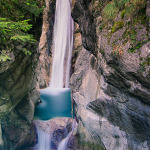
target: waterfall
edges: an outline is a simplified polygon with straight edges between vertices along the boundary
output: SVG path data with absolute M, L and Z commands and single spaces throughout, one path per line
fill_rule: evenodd
M 73 45 L 73 35 L 74 25 L 73 20 L 71 16 L 71 4 L 70 0 L 57 0 L 56 5 L 55 17 L 54 28 L 53 47 L 53 61 L 51 78 L 50 87 L 57 88 L 59 88 L 68 87 L 69 83 L 70 69 L 70 64 L 72 51 Z
M 72 135 L 76 128 L 76 122 L 73 122 L 72 126 L 72 130 L 65 139 L 64 138 L 60 144 L 59 143 L 58 150 L 66 150 L 66 147 L 68 143 L 69 139 Z
M 52 114 L 56 114 L 56 116 L 61 113 L 58 112 L 60 111 L 64 112 L 70 110 L 70 115 L 71 113 L 71 95 L 70 97 L 70 101 L 67 102 L 67 97 L 63 95 L 64 91 L 60 89 L 64 89 L 68 91 L 69 91 L 68 86 L 69 86 L 70 70 L 71 60 L 73 45 L 74 24 L 73 20 L 71 16 L 71 9 L 72 1 L 70 0 L 56 0 L 55 19 L 54 25 L 53 44 L 53 62 L 52 67 L 51 80 L 49 84 L 50 87 L 42 90 L 40 90 L 41 94 L 40 97 L 44 99 L 42 99 L 42 104 L 36 107 L 39 113 L 35 114 L 42 120 L 45 117 L 50 118 L 51 114 L 51 112 L 53 112 Z M 49 131 L 47 134 L 46 130 L 41 129 L 38 125 L 36 125 L 37 129 L 38 137 L 38 150 L 51 150 L 50 145 L 51 137 Z M 69 139 L 72 134 L 74 130 L 74 126 L 71 131 L 68 135 L 60 144 L 58 149 L 61 150 L 65 150 Z M 52 99 L 53 95 L 55 95 L 55 101 L 49 99 Z M 65 102 L 59 100 L 62 100 L 63 96 L 66 98 L 64 98 Z M 59 101 L 59 105 L 55 103 Z M 61 108 L 58 111 L 57 108 Z M 68 105 L 70 107 L 67 109 Z M 43 116 L 44 113 L 44 117 Z
M 38 150 L 50 150 L 50 133 L 48 128 L 47 130 L 49 131 L 44 131 L 41 129 L 40 128 L 37 124 L 36 129 L 37 127 L 38 141 Z
M 69 82 L 70 71 L 71 57 L 73 46 L 73 37 L 74 25 L 73 20 L 71 16 L 71 4 L 70 0 L 57 0 L 56 5 L 55 19 L 54 28 L 54 32 L 53 55 L 53 60 L 52 73 L 51 78 L 50 87 L 59 88 L 64 88 L 62 87 L 68 88 Z M 75 129 L 72 129 L 72 133 L 71 131 L 66 138 L 61 142 L 58 148 L 58 150 L 65 150 L 69 139 L 72 134 L 74 130 Z

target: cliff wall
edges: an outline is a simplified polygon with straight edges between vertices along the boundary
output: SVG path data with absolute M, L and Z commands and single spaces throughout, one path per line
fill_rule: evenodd
M 91 149 L 124 150 L 130 149 L 133 150 L 148 150 L 150 146 L 150 135 L 148 131 L 150 130 L 150 61 L 150 54 L 149 13 L 150 15 L 149 1 L 136 1 L 135 3 L 130 1 L 127 2 L 114 0 L 112 1 L 97 1 L 99 0 L 92 1 L 76 0 L 72 13 L 72 15 L 78 27 L 75 33 L 75 41 L 73 65 L 73 73 L 71 77 L 71 87 L 73 91 L 73 96 L 76 106 L 76 116 L 79 122 L 79 133 L 80 143 L 84 148 Z M 129 7 L 132 11 L 128 11 Z

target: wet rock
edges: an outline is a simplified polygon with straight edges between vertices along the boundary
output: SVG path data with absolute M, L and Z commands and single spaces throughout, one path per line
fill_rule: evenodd
M 61 141 L 66 138 L 69 133 L 73 130 L 75 130 L 74 131 L 68 142 L 67 147 L 64 149 L 69 150 L 77 150 L 78 145 L 77 142 L 75 135 L 76 134 L 77 124 L 75 120 L 71 118 L 56 118 L 54 119 L 53 119 L 46 121 L 35 120 L 34 122 L 35 126 L 39 128 L 38 130 L 45 131 L 43 132 L 49 133 L 50 136 L 49 141 L 49 145 L 52 150 L 57 150 L 58 147 Z M 37 149 L 38 149 L 38 138 L 34 138 L 35 139 L 37 139 L 36 144 L 33 148 L 34 150 Z M 36 136 L 38 137 L 37 132 L 37 128 L 36 131 Z

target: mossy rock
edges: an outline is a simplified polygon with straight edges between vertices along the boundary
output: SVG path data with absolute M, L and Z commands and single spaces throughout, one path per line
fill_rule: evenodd
M 93 144 L 95 143 L 86 142 L 82 142 L 81 144 L 80 142 L 80 147 L 81 149 L 92 150 L 90 149 L 95 150 L 106 150 L 104 146 L 103 148 L 103 146 L 99 144 L 100 145 Z
M 104 49 L 101 48 L 99 51 L 103 56 L 105 56 L 105 52 Z
M 112 32 L 113 33 L 120 29 L 124 26 L 124 22 L 122 21 L 118 21 L 114 23 L 114 25 L 111 30 Z

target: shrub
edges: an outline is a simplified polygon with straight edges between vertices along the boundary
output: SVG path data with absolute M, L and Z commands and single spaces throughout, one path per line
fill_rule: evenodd
M 7 44 L 8 40 L 15 40 L 21 42 L 21 41 L 23 42 L 27 42 L 31 43 L 35 42 L 35 39 L 34 41 L 33 36 L 27 33 L 26 32 L 30 30 L 32 27 L 32 25 L 28 24 L 28 22 L 29 20 L 20 21 L 16 22 L 9 20 L 5 18 L 1 18 L 0 16 L 0 35 L 1 33 L 0 40 L 0 44 L 2 45 Z
M 41 5 L 43 2 L 43 0 L 41 0 L 41 2 L 38 0 L 0 0 L 0 16 L 2 17 L 6 17 L 14 21 L 16 21 L 30 19 L 33 17 L 35 20 L 35 17 L 39 16 L 40 12 L 41 14 L 43 10 L 43 6 Z
M 14 51 L 14 43 L 22 44 L 24 43 L 25 44 L 29 43 L 32 44 L 36 41 L 32 34 L 34 34 L 36 37 L 37 39 L 38 35 L 38 31 L 37 33 L 36 30 L 38 25 L 36 19 L 41 18 L 39 17 L 42 12 L 43 12 L 44 6 L 43 8 L 44 0 L 0 0 L 0 61 L 5 61 L 10 59 L 9 54 L 12 51 Z M 32 53 L 24 49 L 21 50 L 26 54 L 30 54 Z M 34 28 L 31 30 L 32 26 Z

